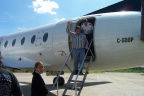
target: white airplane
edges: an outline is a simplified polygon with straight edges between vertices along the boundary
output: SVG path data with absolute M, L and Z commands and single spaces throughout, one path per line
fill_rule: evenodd
M 92 23 L 94 27 L 93 36 L 93 40 L 94 50 L 93 54 L 95 54 L 95 60 L 91 64 L 90 71 L 104 71 L 122 69 L 136 67 L 144 66 L 144 43 L 141 39 L 141 12 L 115 12 L 111 13 L 107 13 L 91 15 L 81 17 L 68 20 L 65 20 L 35 28 L 0 37 L 0 50 L 4 66 L 13 69 L 25 70 L 26 71 L 33 70 L 35 62 L 42 61 L 48 74 L 46 75 L 58 75 L 58 74 L 70 53 L 72 41 L 66 32 L 67 22 L 70 21 L 72 22 L 72 31 L 75 31 L 76 26 L 81 24 L 84 19 L 88 19 L 88 21 Z M 71 69 L 73 69 L 73 58 L 72 55 L 68 62 Z M 63 71 L 67 71 L 66 67 Z

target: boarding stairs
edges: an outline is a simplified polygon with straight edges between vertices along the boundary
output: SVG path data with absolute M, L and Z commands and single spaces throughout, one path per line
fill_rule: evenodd
M 72 90 L 75 91 L 75 96 L 80 96 L 80 94 L 83 88 L 83 86 L 85 82 L 89 69 L 91 63 L 94 57 L 94 56 L 91 51 L 90 48 L 92 43 L 92 39 L 89 45 L 88 49 L 86 53 L 82 63 L 79 69 L 78 73 L 79 74 L 74 74 L 75 70 L 72 71 L 68 65 L 67 62 L 71 55 L 73 51 L 72 49 L 67 59 L 60 72 L 59 71 L 59 75 L 58 75 L 56 80 L 55 81 L 53 85 L 53 88 L 55 86 L 60 76 L 60 75 L 62 72 L 65 66 L 69 67 L 68 68 L 71 72 L 71 74 L 67 82 L 67 85 L 62 95 L 63 96 L 72 96 L 70 95 L 66 95 L 66 94 L 68 90 Z M 85 70 L 84 74 L 80 74 L 80 71 L 83 67 L 83 70 Z M 83 79 L 82 80 L 78 80 L 78 78 L 79 76 L 83 76 Z M 87 55 L 89 51 L 91 52 L 92 56 L 87 56 Z M 75 75 L 76 75 L 76 78 L 74 79 L 73 80 L 74 76 Z M 81 85 L 78 87 L 77 84 Z

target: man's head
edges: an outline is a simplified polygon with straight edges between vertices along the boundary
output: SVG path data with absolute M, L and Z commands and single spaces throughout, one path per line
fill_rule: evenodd
M 86 18 L 83 22 L 86 27 L 87 25 L 88 20 Z
M 77 26 L 76 29 L 76 34 L 79 35 L 81 34 L 82 30 L 80 26 Z

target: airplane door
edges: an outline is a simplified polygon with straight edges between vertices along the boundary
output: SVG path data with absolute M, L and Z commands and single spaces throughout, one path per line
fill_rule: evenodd
M 68 34 L 66 33 L 67 21 L 60 21 L 62 22 L 58 22 L 55 26 L 53 34 L 53 49 L 54 53 L 57 63 L 62 64 L 65 62 L 70 53 L 68 41 Z M 69 60 L 71 59 L 70 57 Z
M 77 24 L 78 20 L 72 20 L 71 23 L 72 23 L 70 27 L 71 31 L 74 32 L 75 32 L 75 31 Z M 70 36 L 68 36 L 69 45 L 69 49 L 72 50 L 72 37 Z
M 54 54 L 56 58 L 57 62 L 58 61 L 57 63 L 64 63 L 69 55 L 72 48 L 71 49 L 72 41 L 71 39 L 70 41 L 70 35 L 69 37 L 66 31 L 67 25 L 67 21 L 60 21 L 62 22 L 58 22 L 55 26 L 54 32 L 53 35 L 53 46 Z M 72 20 L 72 22 L 71 31 L 75 31 L 75 27 L 77 24 L 77 20 Z M 68 59 L 71 60 L 71 57 Z
M 95 52 L 95 46 L 94 48 L 95 44 L 95 41 L 94 43 L 95 37 L 94 39 L 95 29 L 95 24 L 96 26 L 95 22 L 96 18 L 94 17 L 88 17 L 90 18 L 87 18 L 83 19 L 85 18 L 81 19 L 74 20 L 70 21 L 72 22 L 71 29 L 71 31 L 75 32 L 76 30 L 76 26 L 81 26 L 82 25 L 84 20 L 87 19 L 90 24 L 92 24 L 93 28 L 93 31 L 92 36 L 90 36 L 88 37 L 87 35 L 87 40 L 89 38 L 89 40 L 88 40 L 90 44 L 90 42 L 93 37 L 93 41 L 92 44 L 90 48 L 91 51 L 89 51 L 89 56 L 92 56 L 94 61 L 95 59 L 96 55 L 95 57 L 96 53 L 95 55 L 96 50 Z M 73 38 L 69 37 L 69 41 L 70 49 L 72 49 L 72 39 Z

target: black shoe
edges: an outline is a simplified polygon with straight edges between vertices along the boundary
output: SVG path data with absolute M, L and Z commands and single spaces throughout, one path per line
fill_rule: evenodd
M 89 72 L 86 72 L 86 74 L 89 74 Z
M 77 75 L 78 74 L 78 70 L 75 70 L 74 73 L 74 75 Z
M 81 70 L 79 75 L 83 75 L 82 71 Z

